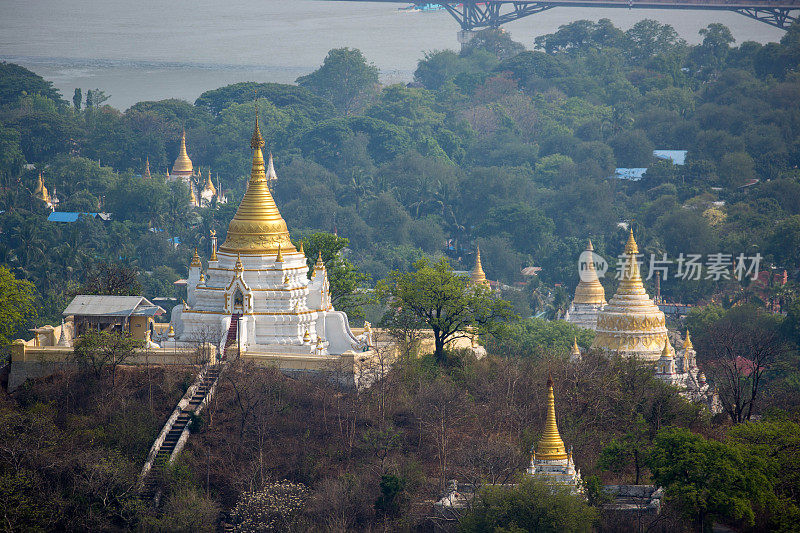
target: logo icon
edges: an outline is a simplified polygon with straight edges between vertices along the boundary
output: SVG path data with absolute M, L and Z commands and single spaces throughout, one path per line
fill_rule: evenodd
M 607 261 L 601 256 L 592 251 L 586 250 L 579 255 L 579 272 L 580 280 L 586 282 L 592 281 L 595 277 L 599 278 L 603 278 L 609 267 Z

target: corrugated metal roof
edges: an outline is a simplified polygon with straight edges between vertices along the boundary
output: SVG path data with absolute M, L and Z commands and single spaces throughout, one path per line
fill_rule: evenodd
M 152 316 L 161 314 L 165 312 L 162 308 L 153 304 L 143 297 L 139 296 L 84 295 L 77 295 L 64 311 L 62 315 L 99 316 L 113 316 L 128 317 L 133 315 L 142 316 Z
M 72 223 L 77 221 L 80 216 L 80 212 L 53 212 L 48 215 L 48 221 L 55 222 L 61 222 Z

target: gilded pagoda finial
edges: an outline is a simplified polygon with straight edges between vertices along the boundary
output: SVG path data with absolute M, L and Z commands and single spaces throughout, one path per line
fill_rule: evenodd
M 580 356 L 581 354 L 580 349 L 577 342 L 577 338 L 575 335 L 571 354 L 574 355 Z
M 691 341 L 690 334 L 689 330 L 687 329 L 686 333 L 686 337 L 683 344 L 683 348 L 685 351 L 688 350 L 693 349 L 693 345 Z
M 280 262 L 280 263 L 284 262 L 282 251 L 280 244 L 279 244 L 276 258 L 276 262 Z
M 258 107 L 256 103 L 255 120 L 255 125 L 253 133 L 251 139 L 251 143 L 250 145 L 253 150 L 260 149 L 264 147 L 265 143 L 260 131 L 259 121 Z
M 143 178 L 147 179 L 151 179 L 151 173 L 149 163 L 149 156 L 147 156 L 146 159 L 145 172 L 144 170 Z
M 300 254 L 302 254 L 305 258 L 304 244 L 303 240 L 301 240 L 299 250 L 298 250 Z
M 202 265 L 199 256 L 197 248 L 195 248 L 194 251 L 190 266 L 193 267 L 201 267 Z
M 628 239 L 625 248 L 625 254 L 637 254 L 639 250 L 638 251 L 638 246 L 635 240 L 632 227 L 630 226 Z
M 281 215 L 269 190 L 266 178 L 265 165 L 262 148 L 264 144 L 258 124 L 258 116 L 256 113 L 256 121 L 250 147 L 253 151 L 251 173 L 244 196 L 234 217 L 230 223 L 226 240 L 220 248 L 220 252 L 275 253 L 279 245 L 284 249 L 289 249 L 291 242 L 286 224 Z

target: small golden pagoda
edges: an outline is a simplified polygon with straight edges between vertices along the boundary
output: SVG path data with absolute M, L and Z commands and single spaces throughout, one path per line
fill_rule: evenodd
M 473 283 L 477 285 L 481 285 L 489 287 L 489 283 L 482 268 L 480 250 L 479 246 L 476 245 L 476 260 L 475 265 L 473 269 L 470 274 L 470 277 Z
M 143 176 L 144 179 L 151 179 L 151 173 L 149 163 L 149 157 L 150 156 L 146 157 L 146 164 Z
M 47 188 L 44 184 L 44 182 L 41 171 L 39 172 L 36 185 L 33 194 L 34 197 L 42 201 L 49 209 L 54 209 L 54 200 L 51 196 Z
M 624 267 L 618 289 L 616 293 L 598 315 L 596 330 L 597 334 L 592 345 L 595 348 L 629 357 L 635 356 L 647 360 L 654 361 L 659 359 L 667 336 L 664 314 L 647 294 L 643 284 L 637 259 L 638 249 L 631 229 L 624 253 Z
M 193 165 L 191 160 L 188 155 L 186 145 L 186 134 L 184 129 L 181 136 L 179 152 L 178 156 L 174 162 L 170 176 L 174 178 L 179 177 L 191 176 L 193 173 Z
M 575 335 L 574 339 L 574 343 L 571 350 L 570 355 L 570 360 L 574 362 L 580 361 L 581 357 L 581 352 L 577 342 L 577 338 Z
M 598 278 L 594 263 L 594 249 L 590 239 L 586 249 L 581 255 L 579 264 L 580 280 L 575 292 L 574 298 L 564 318 L 569 322 L 587 329 L 595 329 L 599 312 L 606 306 L 605 291 Z
M 573 487 L 573 492 L 580 492 L 580 472 L 575 469 L 571 448 L 568 452 L 557 428 L 553 383 L 550 377 L 547 382 L 547 409 L 545 426 L 543 434 L 531 455 L 531 462 L 527 471 L 528 475 L 541 476 L 546 482 Z

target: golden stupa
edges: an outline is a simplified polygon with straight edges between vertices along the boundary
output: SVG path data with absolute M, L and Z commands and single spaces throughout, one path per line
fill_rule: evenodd
M 579 258 L 579 272 L 580 276 L 579 283 L 576 288 L 574 298 L 564 318 L 567 321 L 580 327 L 595 330 L 599 312 L 606 305 L 605 292 L 603 287 L 598 278 L 594 262 L 594 248 L 590 240 L 586 249 Z
M 547 385 L 548 389 L 547 396 L 547 410 L 545 426 L 543 435 L 536 445 L 536 460 L 545 461 L 566 460 L 568 457 L 565 446 L 558 429 L 556 419 L 553 383 L 552 379 L 548 378 Z
M 589 260 L 577 287 L 576 288 L 573 303 L 578 304 L 589 304 L 606 305 L 605 292 L 603 287 L 598 278 L 593 261 Z M 591 239 L 585 251 L 591 252 L 594 251 Z
M 230 223 L 225 241 L 220 248 L 220 252 L 248 254 L 277 254 L 279 248 L 289 251 L 296 251 L 290 240 L 286 223 L 282 217 L 269 190 L 262 149 L 265 144 L 261 135 L 257 115 L 256 123 L 251 142 L 253 153 L 252 169 L 246 192 L 234 217 Z
M 180 144 L 179 154 L 174 163 L 172 169 L 172 174 L 193 174 L 193 164 L 187 153 L 186 144 L 186 135 L 184 129 L 182 133 Z
M 210 192 L 213 196 L 217 196 L 217 191 L 211 179 L 211 173 L 209 169 L 202 193 Z
M 37 198 L 48 204 L 52 203 L 51 202 L 51 198 L 48 190 L 44 184 L 43 178 L 41 172 L 39 172 L 35 189 L 33 195 Z
M 596 334 L 592 347 L 630 357 L 636 356 L 648 360 L 655 360 L 659 359 L 667 337 L 664 314 L 647 294 L 643 285 L 637 260 L 638 248 L 631 229 L 624 253 L 624 268 L 617 292 L 599 314 L 597 319 Z
M 151 179 L 151 173 L 149 163 L 149 155 L 146 159 L 146 161 L 145 170 L 143 176 L 144 179 Z
M 482 268 L 480 250 L 479 246 L 476 246 L 476 260 L 475 265 L 473 269 L 470 274 L 471 281 L 478 285 L 482 285 L 488 287 L 489 283 Z

